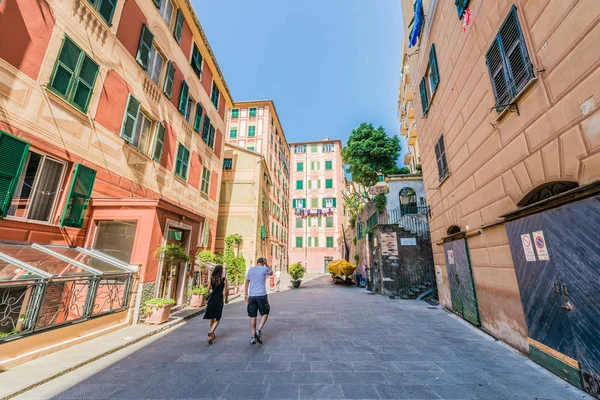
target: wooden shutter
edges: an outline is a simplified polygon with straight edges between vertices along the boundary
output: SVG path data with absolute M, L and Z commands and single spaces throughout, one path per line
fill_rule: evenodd
M 203 141 L 208 144 L 210 137 L 210 131 L 211 123 L 210 119 L 207 114 L 204 118 L 204 124 L 203 128 L 202 137 Z
M 170 60 L 167 65 L 167 68 L 165 80 L 163 91 L 167 96 L 169 99 L 171 98 L 174 80 L 175 68 L 172 62 Z
M 193 44 L 193 48 L 191 64 L 192 68 L 196 74 L 199 79 L 201 76 L 202 70 L 201 65 L 202 67 L 202 57 L 198 48 L 196 44 L 194 42 Z
M 24 165 L 26 161 L 29 147 L 29 143 L 15 137 L 4 132 L 0 131 L 0 217 L 6 217 Z
M 429 56 L 430 74 L 432 86 L 432 92 L 435 91 L 439 83 L 439 73 L 435 49 L 435 45 L 433 44 L 432 43 Z
M 139 43 L 138 48 L 136 59 L 141 66 L 147 71 L 148 67 L 149 56 L 151 51 L 154 37 L 146 25 L 143 25 Z
M 182 34 L 184 18 L 183 14 L 180 9 L 177 9 L 176 21 L 173 34 L 177 42 L 180 43 L 181 38 Z
M 140 108 L 140 103 L 135 97 L 130 94 L 128 100 L 124 115 L 121 133 L 120 136 L 124 139 L 131 143 L 133 142 L 134 136 L 135 131 Z
M 50 85 L 53 90 L 61 95 L 68 100 L 69 89 L 73 86 L 74 78 L 82 51 L 70 38 L 65 37 L 56 63 L 54 73 Z
M 189 93 L 189 88 L 186 82 L 184 80 L 182 83 L 180 95 L 179 107 L 179 111 L 185 116 L 187 108 L 188 99 Z
M 295 210 L 296 206 L 296 199 L 293 199 L 292 202 L 292 208 L 294 208 Z
M 533 78 L 533 74 L 524 40 L 516 12 L 516 7 L 513 6 L 512 10 L 501 28 L 498 36 L 502 47 L 503 57 L 509 84 L 509 90 L 511 98 L 514 98 L 525 86 L 529 80 Z
M 165 129 L 164 125 L 162 123 L 158 123 L 157 126 L 157 132 L 154 149 L 153 154 L 153 160 L 154 160 L 160 163 L 162 154 L 163 147 L 164 143 Z
M 206 220 L 205 224 L 204 235 L 204 239 L 203 243 L 204 247 L 208 246 L 209 239 L 210 233 L 210 221 L 208 220 Z
M 153 0 L 155 5 L 159 10 L 161 6 L 161 0 Z
M 326 206 L 326 200 L 324 197 L 322 200 L 322 208 L 325 208 Z
M 111 25 L 114 12 L 116 5 L 117 0 L 97 0 L 99 4 L 98 4 L 97 8 L 99 13 L 106 22 Z M 160 5 L 160 0 L 153 0 L 155 1 L 159 1 L 159 7 Z
M 193 129 L 197 132 L 200 133 L 201 127 L 202 114 L 203 110 L 201 104 L 198 102 L 196 105 L 196 113 L 194 121 Z
M 209 137 L 208 146 L 212 149 L 214 149 L 214 143 L 216 130 L 214 126 L 211 123 L 210 126 Z
M 445 148 L 443 139 L 443 135 L 436 144 L 435 148 L 436 158 L 438 167 L 439 181 L 443 180 L 447 175 L 447 168 L 448 170 L 447 162 L 445 154 Z
M 84 112 L 87 112 L 87 108 L 89 103 L 99 68 L 97 64 L 89 57 L 84 52 L 84 58 L 78 71 L 76 84 L 73 95 L 73 104 Z
M 60 224 L 61 227 L 74 227 L 79 228 L 83 227 L 86 212 L 91 196 L 96 174 L 96 171 L 81 164 L 77 164 L 74 171 L 74 174 Z
M 421 102 L 423 115 L 426 115 L 428 108 L 427 87 L 426 89 L 425 77 L 423 77 L 419 85 Z
M 335 196 L 333 199 L 333 208 L 336 208 L 336 200 L 337 200 Z
M 501 51 L 500 37 L 497 36 L 486 55 L 486 63 L 488 67 L 494 94 L 496 101 L 496 106 L 507 104 L 510 97 L 508 86 L 508 81 Z

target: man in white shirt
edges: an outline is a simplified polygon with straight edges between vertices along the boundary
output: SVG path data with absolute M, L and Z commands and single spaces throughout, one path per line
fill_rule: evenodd
M 266 276 L 273 276 L 273 271 L 264 258 L 257 259 L 257 265 L 250 268 L 247 273 L 245 284 L 245 299 L 252 333 L 251 344 L 262 343 L 262 330 L 268 318 L 270 307 L 267 296 L 266 287 Z M 256 326 L 257 313 L 260 312 L 261 319 L 257 331 Z
M 281 271 L 279 270 L 278 269 L 275 273 L 276 287 L 276 291 L 279 292 L 280 290 L 280 285 Z

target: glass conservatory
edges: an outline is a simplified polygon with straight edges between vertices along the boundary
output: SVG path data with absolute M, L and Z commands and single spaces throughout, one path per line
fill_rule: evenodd
M 26 243 L 0 242 L 0 343 L 18 338 L 32 333 L 79 322 L 110 313 L 120 312 L 127 308 L 132 280 L 137 268 L 98 251 L 86 248 Z

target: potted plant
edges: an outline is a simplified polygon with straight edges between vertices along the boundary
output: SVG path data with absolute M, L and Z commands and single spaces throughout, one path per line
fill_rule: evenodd
M 170 276 L 176 275 L 176 269 L 179 268 L 182 262 L 188 262 L 190 258 L 185 248 L 179 244 L 167 244 L 164 246 L 160 246 L 155 252 L 155 259 L 163 259 L 163 268 L 168 267 Z
M 205 301 L 205 296 L 207 293 L 207 287 L 205 286 L 198 286 L 198 287 L 191 289 L 188 294 L 189 294 L 190 298 L 190 307 L 197 308 L 201 307 L 204 305 Z
M 291 277 L 291 282 L 293 287 L 295 288 L 299 288 L 301 283 L 301 279 L 304 275 L 306 273 L 306 269 L 298 262 L 295 263 L 289 266 L 288 271 Z
M 144 306 L 142 310 L 146 317 L 145 321 L 144 321 L 146 325 L 159 325 L 167 321 L 169 318 L 172 306 L 175 304 L 175 300 L 170 298 L 154 298 L 147 301 Z

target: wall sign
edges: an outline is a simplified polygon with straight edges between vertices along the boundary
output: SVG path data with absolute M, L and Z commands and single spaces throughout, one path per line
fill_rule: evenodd
M 417 244 L 416 238 L 401 238 L 401 246 L 416 246 Z
M 535 262 L 537 260 L 536 259 L 530 234 L 525 234 L 521 235 L 522 244 L 525 256 L 527 261 L 531 261 Z
M 532 233 L 534 240 L 534 242 L 539 260 L 549 261 L 550 260 L 548 251 L 544 236 L 543 231 L 537 231 Z
M 454 265 L 455 263 L 454 255 L 453 250 L 448 250 L 447 253 L 448 258 L 448 262 L 450 265 Z

